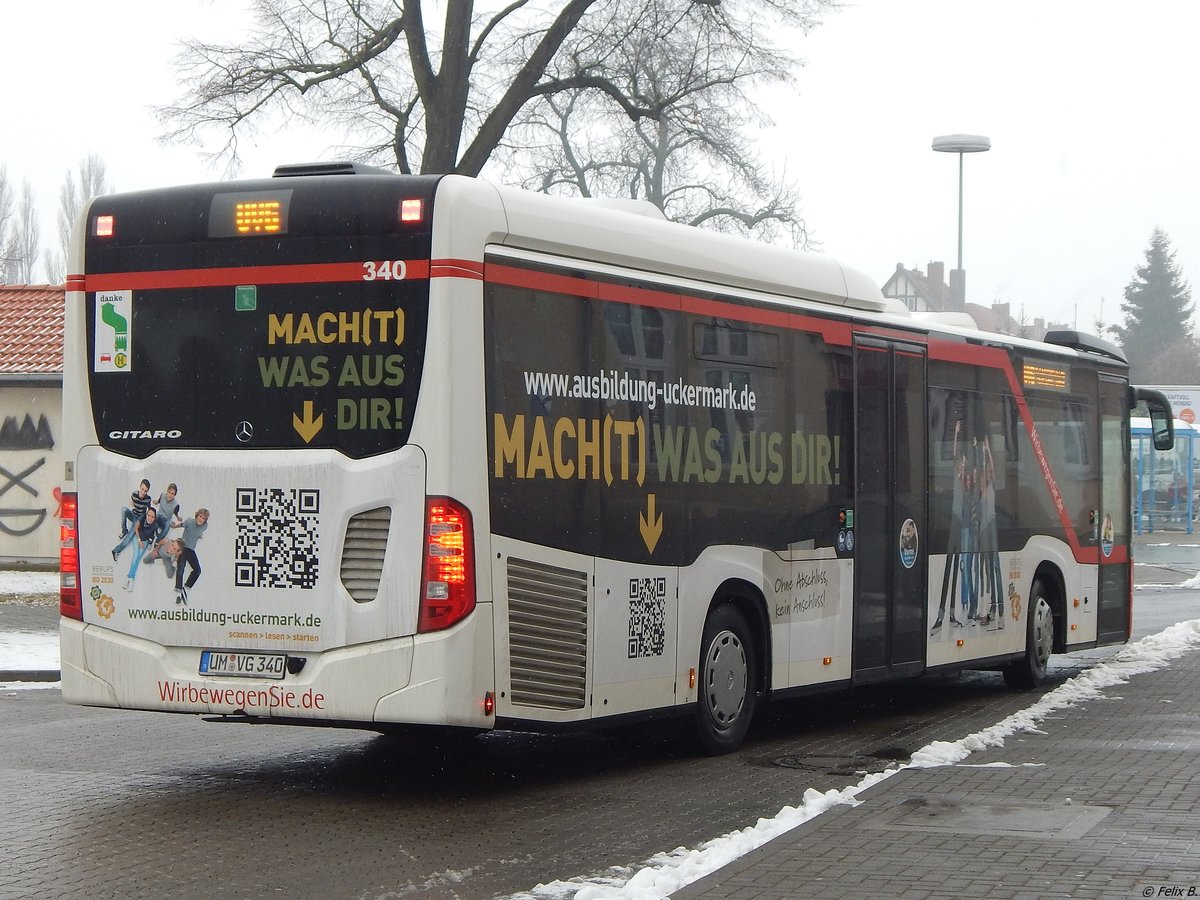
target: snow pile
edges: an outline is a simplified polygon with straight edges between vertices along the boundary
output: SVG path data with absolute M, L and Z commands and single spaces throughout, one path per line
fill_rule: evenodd
M 599 900 L 603 898 L 660 899 L 742 856 L 837 805 L 858 805 L 857 793 L 889 776 L 890 772 L 869 775 L 856 785 L 839 791 L 833 790 L 823 793 L 808 788 L 799 807 L 785 806 L 773 819 L 759 819 L 757 824 L 706 842 L 695 849 L 678 848 L 651 858 L 645 867 L 630 876 L 620 876 L 633 870 L 613 869 L 610 876 L 584 882 L 558 882 L 548 885 L 540 885 L 532 891 L 535 897 L 572 897 L 576 900 Z
M 27 571 L 1 571 L 0 576 L 0 600 L 23 598 L 33 595 L 59 595 L 59 574 L 55 572 Z
M 1125 647 L 1111 659 L 1085 670 L 1053 691 L 1044 695 L 1033 705 L 1012 715 L 982 731 L 974 733 L 954 743 L 934 742 L 913 754 L 909 766 L 921 768 L 955 764 L 974 751 L 1003 746 L 1004 738 L 1019 732 L 1037 732 L 1036 724 L 1052 713 L 1102 696 L 1103 689 L 1114 685 L 1126 683 L 1132 676 L 1158 670 L 1200 642 L 1200 619 L 1180 623 Z
M 1200 572 L 1198 574 L 1178 585 L 1177 588 L 1188 589 L 1195 589 L 1200 588 Z
M 798 807 L 786 806 L 772 819 L 760 819 L 757 824 L 705 842 L 695 849 L 680 848 L 652 857 L 639 871 L 616 866 L 604 875 L 540 884 L 523 896 L 549 900 L 660 900 L 835 806 L 859 804 L 857 795 L 905 768 L 925 768 L 958 764 L 976 750 L 1003 746 L 1005 738 L 1018 733 L 1038 731 L 1036 725 L 1052 713 L 1102 696 L 1103 689 L 1127 682 L 1131 677 L 1160 669 L 1200 643 L 1200 619 L 1180 623 L 1125 647 L 1117 655 L 1088 669 L 1042 697 L 1037 702 L 990 727 L 953 742 L 935 741 L 915 752 L 908 764 L 866 776 L 861 782 L 841 790 L 822 793 L 809 788 Z
M 59 639 L 57 633 L 0 632 L 0 670 L 19 672 L 23 671 L 56 670 L 60 668 L 59 655 Z
M 24 672 L 60 669 L 58 632 L 0 632 L 0 671 Z M 59 591 L 59 574 L 55 572 L 29 571 L 0 571 L 0 602 L 27 601 L 36 598 L 56 599 Z M 42 688 L 57 686 L 46 682 L 31 682 L 18 685 L 6 683 L 5 688 L 11 689 L 18 686 Z

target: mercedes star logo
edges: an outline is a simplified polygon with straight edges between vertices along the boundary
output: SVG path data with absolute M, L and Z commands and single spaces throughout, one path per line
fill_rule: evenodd
M 238 440 L 244 443 L 250 441 L 253 436 L 253 427 L 251 423 L 247 421 L 241 421 L 237 426 L 235 430 L 235 434 Z

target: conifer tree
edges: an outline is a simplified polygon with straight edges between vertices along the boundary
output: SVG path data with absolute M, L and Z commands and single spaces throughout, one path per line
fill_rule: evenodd
M 1130 362 L 1132 380 L 1147 382 L 1177 382 L 1184 374 L 1165 365 L 1164 360 L 1195 357 L 1192 320 L 1194 310 L 1189 285 L 1175 262 L 1175 253 L 1165 232 L 1157 227 L 1152 234 L 1149 248 L 1145 252 L 1145 264 L 1136 267 L 1134 279 L 1126 286 L 1121 310 L 1124 315 L 1124 325 L 1110 326 Z

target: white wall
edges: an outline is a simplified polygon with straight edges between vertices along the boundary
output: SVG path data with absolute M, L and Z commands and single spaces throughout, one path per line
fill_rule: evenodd
M 63 453 L 58 444 L 62 432 L 61 387 L 26 385 L 3 382 L 0 386 L 0 563 L 23 562 L 57 565 L 59 548 L 59 487 L 63 474 Z

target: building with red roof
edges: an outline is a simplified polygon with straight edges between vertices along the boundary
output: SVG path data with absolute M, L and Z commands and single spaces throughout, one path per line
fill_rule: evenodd
M 0 285 L 0 564 L 57 565 L 63 456 L 56 443 L 62 424 L 61 402 L 65 287 L 45 285 Z
M 64 302 L 65 290 L 63 286 L 39 285 L 0 285 L 0 376 L 50 376 L 61 380 L 63 353 Z

